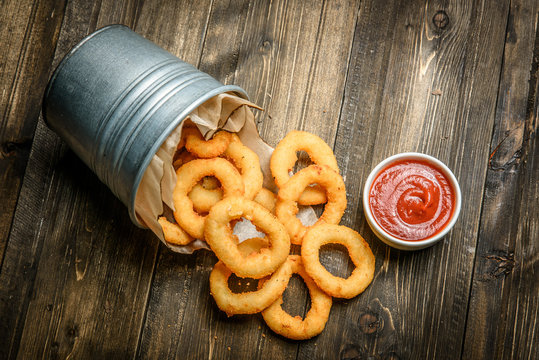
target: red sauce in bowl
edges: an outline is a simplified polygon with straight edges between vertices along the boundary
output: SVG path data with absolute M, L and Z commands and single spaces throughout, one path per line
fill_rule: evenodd
M 379 226 L 392 236 L 402 240 L 415 241 L 427 239 L 441 232 L 451 219 L 455 205 L 455 192 L 449 180 L 442 171 L 435 166 L 425 161 L 419 160 L 402 160 L 393 163 L 384 168 L 376 177 L 373 182 L 369 194 L 369 203 L 372 215 Z

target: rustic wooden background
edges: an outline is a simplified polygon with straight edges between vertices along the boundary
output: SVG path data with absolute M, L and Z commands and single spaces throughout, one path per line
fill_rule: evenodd
M 431 359 L 435 358 L 494 359 L 538 359 L 539 246 L 539 147 L 537 139 L 539 53 L 538 6 L 537 0 L 430 1 L 362 0 L 290 1 L 192 0 L 177 1 L 109 0 L 4 0 L 0 2 L 0 202 L 0 358 L 46 358 L 313 359 Z M 257 114 L 257 124 L 262 137 L 273 146 L 292 128 L 315 132 L 333 146 L 347 186 L 349 205 L 341 223 L 360 231 L 370 244 L 377 258 L 375 280 L 363 294 L 351 300 L 335 302 L 325 331 L 310 341 L 289 341 L 270 332 L 259 315 L 228 318 L 218 310 L 209 293 L 208 276 L 216 258 L 205 250 L 190 256 L 171 253 L 148 232 L 132 226 L 126 209 L 39 118 L 42 95 L 50 74 L 64 54 L 85 35 L 110 23 L 122 23 L 224 82 L 240 85 L 267 111 Z M 448 237 L 430 249 L 414 252 L 395 251 L 375 239 L 365 222 L 361 204 L 361 188 L 370 169 L 383 158 L 401 151 L 421 151 L 436 156 L 452 168 L 460 182 L 464 200 L 460 219 Z M 301 314 L 306 305 L 306 292 L 298 280 L 287 295 L 291 310 Z M 332 251 L 324 256 L 333 271 L 349 272 L 347 255 Z

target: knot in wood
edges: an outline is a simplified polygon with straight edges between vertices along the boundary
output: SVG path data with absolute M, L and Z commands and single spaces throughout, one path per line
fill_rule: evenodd
M 272 46 L 272 42 L 270 40 L 266 39 L 260 42 L 260 49 L 263 51 L 270 51 Z
M 437 29 L 442 30 L 446 28 L 449 22 L 449 18 L 446 12 L 442 10 L 439 10 L 434 16 L 432 20 L 434 25 Z
M 375 314 L 370 312 L 362 314 L 359 320 L 359 326 L 361 331 L 366 334 L 372 334 L 378 332 L 382 330 L 384 325 L 382 319 Z
M 487 255 L 486 258 L 494 261 L 494 263 L 490 270 L 489 275 L 494 278 L 498 278 L 504 276 L 509 275 L 512 271 L 515 265 L 514 253 L 506 254 L 498 255 L 495 254 L 491 255 Z
M 0 145 L 0 159 L 11 157 L 17 155 L 17 153 L 22 151 L 29 152 L 32 144 L 32 139 L 28 138 L 23 138 L 25 139 L 20 139 L 12 141 L 8 141 L 4 142 Z
M 67 337 L 70 343 L 73 344 L 76 338 L 77 338 L 79 334 L 78 327 L 75 325 L 71 327 L 67 327 L 66 332 Z

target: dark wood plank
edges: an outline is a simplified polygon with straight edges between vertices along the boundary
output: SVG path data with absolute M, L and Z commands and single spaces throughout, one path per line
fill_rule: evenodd
M 164 48 L 188 63 L 198 66 L 200 60 L 206 32 L 210 15 L 211 1 L 185 0 L 187 1 L 166 1 L 158 2 L 152 1 L 144 2 L 139 11 L 138 16 L 138 22 L 133 29 Z
M 2 207 L 0 214 L 0 268 L 15 208 L 26 166 L 39 113 L 42 96 L 48 77 L 48 73 L 63 16 L 64 1 L 38 1 L 34 0 L 16 1 L 4 1 L 0 3 L 0 49 L 0 83 L 1 89 L 0 102 L 0 200 Z
M 54 209 L 55 219 L 46 219 L 46 226 L 65 229 L 67 233 L 75 231 L 74 240 L 64 239 L 60 235 L 44 234 L 45 249 L 39 256 L 44 268 L 49 268 L 49 274 L 38 269 L 33 291 L 41 294 L 39 298 L 31 301 L 28 307 L 19 355 L 29 357 L 42 352 L 60 357 L 79 356 L 132 357 L 136 352 L 157 250 L 157 241 L 151 233 L 138 230 L 129 222 L 125 208 L 96 180 L 84 187 L 71 187 L 82 179 L 93 177 L 86 168 L 74 171 L 83 173 L 80 179 L 61 172 L 58 183 L 51 185 L 61 190 L 55 191 L 48 203 Z M 131 2 L 121 4 L 106 2 L 90 4 L 82 2 L 71 3 L 67 10 L 65 32 L 66 38 L 76 38 L 76 42 L 85 34 L 108 23 L 121 22 L 129 25 L 183 59 L 196 65 L 201 55 L 210 3 L 191 2 L 179 4 L 173 1 L 159 4 L 152 2 L 141 5 Z M 194 257 L 176 257 L 174 264 L 181 267 L 187 262 L 192 270 Z M 94 191 L 103 195 L 88 199 Z M 72 253 L 65 254 L 72 246 L 77 250 Z M 66 40 L 67 49 L 75 43 Z M 109 208 L 109 212 L 100 211 L 100 207 Z M 51 136 L 44 128 L 44 138 Z M 80 219 L 90 216 L 92 221 L 87 219 L 81 223 Z M 55 172 L 60 172 L 58 166 L 52 165 Z M 50 271 L 58 275 L 51 279 Z M 79 161 L 71 158 L 70 165 Z M 80 307 L 72 306 L 78 302 Z M 98 286 L 104 283 L 108 286 Z M 92 293 L 96 296 L 86 296 Z
M 322 2 L 313 6 L 302 2 L 258 1 L 249 4 L 242 1 L 214 1 L 199 68 L 226 83 L 235 83 L 246 89 L 252 100 L 266 108 L 266 112 L 257 114 L 259 129 L 264 139 L 274 146 L 290 129 L 306 129 L 319 135 L 333 144 L 342 98 L 342 94 L 358 5 L 355 1 Z M 160 254 L 151 292 L 139 355 L 144 358 L 162 357 L 167 358 L 257 358 L 292 359 L 297 357 L 298 342 L 287 340 L 275 335 L 264 323 L 259 315 L 228 317 L 217 308 L 209 293 L 209 274 L 216 260 L 213 254 L 203 251 L 190 258 L 164 251 Z M 305 305 L 306 295 L 299 283 L 291 291 L 290 301 L 301 310 Z
M 375 279 L 365 293 L 352 300 L 339 302 L 334 306 L 326 329 L 316 340 L 316 348 L 308 341 L 300 346 L 299 357 L 332 358 L 337 354 L 342 358 L 433 358 L 458 357 L 462 348 L 475 247 L 479 225 L 480 206 L 487 162 L 489 142 L 493 124 L 509 2 L 486 3 L 421 1 L 393 3 L 366 1 L 361 4 L 335 151 L 346 181 L 349 202 L 343 223 L 359 230 L 371 245 L 377 258 Z M 464 200 L 461 216 L 455 228 L 441 243 L 423 251 L 405 252 L 392 249 L 379 242 L 365 224 L 361 200 L 362 186 L 371 168 L 387 156 L 404 151 L 417 151 L 429 153 L 439 158 L 452 168 L 461 184 Z M 442 19 L 447 16 L 447 24 L 432 21 L 438 11 Z
M 539 50 L 538 3 L 534 1 L 511 1 L 511 6 L 505 42 L 504 58 L 496 112 L 496 121 L 491 143 L 479 238 L 477 247 L 463 358 L 472 359 L 480 357 L 492 359 L 527 359 L 537 357 L 539 338 L 537 319 L 539 286 L 538 282 L 539 262 L 537 258 L 539 239 L 539 148 L 537 139 L 539 87 Z
M 158 246 L 152 235 L 131 225 L 125 208 L 43 123 L 39 122 L 11 231 L 0 278 L 0 312 L 2 316 L 2 358 L 48 358 L 85 357 L 117 358 L 132 357 L 136 349 Z M 63 55 L 84 36 L 100 25 L 119 22 L 132 26 L 136 19 L 137 2 L 100 2 L 72 1 L 67 7 L 54 63 L 57 64 Z M 38 101 L 32 111 L 38 113 L 41 105 Z
M 357 17 L 359 2 L 351 0 L 312 3 L 298 1 L 286 2 L 260 2 L 263 6 L 256 7 L 252 6 L 246 20 L 246 26 L 242 49 L 239 54 L 239 68 L 236 72 L 235 82 L 243 87 L 251 97 L 253 101 L 266 110 L 258 116 L 260 134 L 271 146 L 275 146 L 290 130 L 305 130 L 316 134 L 330 144 L 334 142 L 342 99 L 342 94 L 352 41 L 355 21 Z
M 532 358 L 536 351 L 537 294 L 538 162 L 537 129 L 538 75 L 537 4 L 528 0 L 477 3 L 438 1 L 393 2 L 344 0 L 323 2 L 214 0 L 202 1 L 73 1 L 64 9 L 63 2 L 2 2 L 0 19 L 1 69 L 2 148 L 0 197 L 8 207 L 0 216 L 0 333 L 0 358 L 174 358 L 434 358 L 457 357 Z M 84 35 L 101 26 L 119 21 L 223 81 L 240 85 L 267 111 L 256 115 L 261 135 L 273 146 L 291 129 L 306 129 L 333 143 L 348 190 L 348 208 L 342 223 L 362 232 L 377 256 L 376 279 L 366 292 L 353 300 L 335 302 L 326 328 L 320 336 L 305 342 L 288 341 L 270 332 L 259 315 L 229 318 L 217 308 L 209 294 L 208 277 L 216 258 L 208 251 L 189 256 L 171 253 L 148 232 L 134 228 L 124 207 L 50 130 L 39 121 L 30 150 L 43 90 L 56 44 L 53 65 Z M 459 178 L 465 200 L 461 217 L 451 235 L 432 248 L 412 253 L 393 250 L 376 240 L 364 221 L 361 204 L 362 183 L 373 165 L 390 154 L 410 150 L 429 152 L 447 163 Z M 305 307 L 305 291 L 296 281 L 287 297 L 300 315 Z M 346 274 L 347 258 L 338 252 L 326 254 L 332 269 Z

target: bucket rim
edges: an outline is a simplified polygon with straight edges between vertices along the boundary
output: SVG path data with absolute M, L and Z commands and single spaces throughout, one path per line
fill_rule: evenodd
M 129 215 L 133 223 L 137 226 L 146 229 L 149 227 L 142 223 L 136 213 L 135 206 L 136 196 L 138 192 L 141 181 L 153 157 L 172 132 L 175 129 L 186 119 L 188 115 L 205 102 L 213 97 L 223 93 L 231 93 L 249 101 L 247 93 L 240 87 L 236 85 L 222 85 L 206 93 L 183 110 L 174 118 L 154 143 L 148 152 L 148 154 L 142 163 L 135 177 L 134 183 L 132 188 L 128 206 Z

